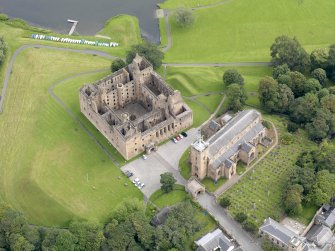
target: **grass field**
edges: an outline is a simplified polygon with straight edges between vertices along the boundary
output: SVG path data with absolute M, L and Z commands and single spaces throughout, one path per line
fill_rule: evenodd
M 141 40 L 141 36 L 140 31 L 138 19 L 134 16 L 124 15 L 117 15 L 106 22 L 103 29 L 96 34 L 110 37 L 112 40 L 117 42 L 124 47 L 127 48 L 134 44 L 138 44 Z
M 226 87 L 223 83 L 222 77 L 224 72 L 228 69 L 236 69 L 242 74 L 245 80 L 245 84 L 244 86 L 248 96 L 247 104 L 258 107 L 259 106 L 258 93 L 258 86 L 261 78 L 267 75 L 272 75 L 272 69 L 269 67 L 167 67 L 167 81 L 172 87 L 181 91 L 182 95 L 188 97 L 209 92 L 225 92 Z M 196 99 L 208 107 L 213 112 L 217 107 L 222 97 L 221 95 L 213 95 L 198 97 Z M 207 111 L 202 107 L 193 102 L 190 107 L 196 110 L 195 117 L 196 125 L 206 120 L 209 116 Z
M 158 20 L 159 24 L 160 36 L 160 47 L 164 47 L 167 46 L 168 40 L 167 34 L 165 21 L 164 17 Z
M 220 3 L 218 2 L 222 2 L 225 0 L 167 0 L 162 3 L 159 4 L 161 8 L 166 9 L 174 9 L 182 7 L 191 8 L 195 7 L 204 6 L 211 4 Z
M 249 171 L 243 178 L 223 195 L 231 198 L 232 204 L 229 209 L 233 216 L 240 212 L 245 212 L 259 225 L 261 225 L 264 219 L 269 216 L 278 220 L 283 216 L 282 201 L 284 191 L 289 178 L 293 170 L 297 156 L 304 150 L 310 149 L 316 147 L 316 144 L 308 140 L 305 132 L 299 131 L 294 137 L 295 140 L 293 144 L 289 145 L 279 145 L 257 165 L 253 171 Z M 264 116 L 266 119 L 274 122 L 280 135 L 286 131 L 285 125 L 286 121 L 284 118 L 280 118 L 273 116 Z M 310 213 L 306 213 L 300 217 L 302 218 L 307 217 L 306 222 L 310 217 Z M 255 203 L 256 210 L 255 211 L 253 203 Z
M 4 103 L 4 112 L 0 116 L 0 179 L 0 196 L 18 210 L 23 212 L 32 224 L 53 225 L 63 225 L 73 218 L 83 218 L 97 221 L 105 219 L 117 204 L 128 198 L 143 198 L 141 192 L 132 186 L 127 187 L 123 184 L 129 182 L 113 164 L 94 142 L 50 95 L 47 91 L 51 84 L 75 73 L 108 67 L 111 63 L 107 60 L 75 53 L 53 51 L 45 49 L 28 49 L 19 55 L 15 63 Z M 101 73 L 85 79 L 89 82 L 101 77 Z
M 256 61 L 270 61 L 269 49 L 275 38 L 280 35 L 295 36 L 308 51 L 334 43 L 335 37 L 335 31 L 333 27 L 335 20 L 334 12 L 335 8 L 335 2 L 326 0 L 313 1 L 287 0 L 278 1 L 258 0 L 252 1 L 252 5 L 249 0 L 234 0 L 213 8 L 201 9 L 194 11 L 195 21 L 192 27 L 184 29 L 177 26 L 173 18 L 169 19 L 171 28 L 173 45 L 171 49 L 166 53 L 164 61 L 169 62 L 233 62 Z M 170 0 L 171 5 L 176 5 L 177 0 Z

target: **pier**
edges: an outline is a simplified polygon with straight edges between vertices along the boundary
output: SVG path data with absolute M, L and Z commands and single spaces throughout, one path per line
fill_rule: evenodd
M 79 21 L 69 19 L 67 20 L 69 23 L 73 23 L 73 24 L 69 33 L 69 35 L 72 35 L 75 30 L 76 27 Z

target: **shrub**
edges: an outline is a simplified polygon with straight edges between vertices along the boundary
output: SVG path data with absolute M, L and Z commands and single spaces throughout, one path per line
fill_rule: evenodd
M 174 13 L 174 17 L 176 21 L 177 24 L 181 27 L 187 27 L 191 26 L 194 22 L 194 20 L 195 20 L 193 15 L 192 10 L 184 8 L 178 8 Z
M 117 71 L 122 68 L 126 66 L 126 63 L 121 59 L 117 59 L 113 61 L 111 65 L 111 71 L 113 72 Z
M 281 143 L 285 145 L 289 145 L 293 143 L 294 141 L 294 139 L 292 135 L 293 134 L 288 133 L 284 134 L 281 138 Z
M 230 206 L 231 204 L 230 199 L 227 197 L 223 197 L 220 201 L 220 205 L 224 208 L 226 208 Z
M 255 233 L 257 232 L 257 228 L 256 224 L 252 221 L 250 220 L 246 220 L 243 224 L 243 228 L 247 231 L 251 233 Z
M 248 217 L 245 213 L 241 212 L 239 212 L 235 217 L 236 220 L 240 223 L 242 223 L 246 221 Z
M 223 75 L 223 81 L 225 85 L 229 85 L 235 83 L 242 85 L 244 84 L 244 79 L 240 73 L 237 70 L 233 69 L 229 69 L 225 71 Z
M 295 133 L 298 129 L 299 128 L 298 124 L 297 124 L 293 122 L 289 121 L 287 125 L 287 128 L 288 132 L 293 133 Z
M 8 20 L 8 16 L 6 14 L 2 13 L 0 13 L 0 21 L 7 21 Z

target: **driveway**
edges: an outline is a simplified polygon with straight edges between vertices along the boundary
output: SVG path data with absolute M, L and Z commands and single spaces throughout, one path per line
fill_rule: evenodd
M 193 128 L 186 132 L 189 136 L 176 143 L 169 141 L 163 145 L 159 146 L 158 151 L 154 153 L 150 154 L 146 160 L 139 158 L 127 164 L 121 168 L 122 172 L 127 170 L 133 172 L 134 174 L 131 179 L 139 178 L 141 182 L 145 184 L 145 186 L 142 190 L 147 199 L 153 193 L 160 188 L 160 174 L 167 172 L 171 172 L 176 179 L 178 184 L 185 185 L 186 181 L 180 174 L 178 170 L 179 160 L 185 151 L 200 135 L 198 129 Z
M 209 193 L 205 193 L 198 196 L 197 199 L 198 203 L 211 214 L 216 221 L 218 221 L 219 225 L 234 239 L 238 242 L 242 249 L 246 251 L 262 251 L 260 240 L 253 237 L 241 227 L 241 225 L 234 220 L 230 215 L 226 213 L 224 209 L 219 205 L 215 202 L 215 197 L 208 194 Z

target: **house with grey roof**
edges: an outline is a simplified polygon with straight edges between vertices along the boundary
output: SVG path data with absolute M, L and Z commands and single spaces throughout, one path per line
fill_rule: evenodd
M 224 115 L 221 120 L 219 117 L 218 121 L 224 121 L 219 130 L 220 123 L 211 121 L 207 127 L 214 133 L 209 133 L 207 139 L 201 138 L 195 141 L 191 146 L 190 160 L 192 165 L 192 175 L 201 180 L 207 176 L 216 181 L 221 177 L 225 177 L 229 179 L 236 173 L 236 166 L 239 160 L 248 165 L 257 157 L 257 146 L 262 143 L 263 139 L 266 138 L 267 130 L 262 124 L 262 117 L 260 113 L 252 108 L 238 112 L 234 117 Z
M 332 228 L 335 224 L 335 208 L 330 207 L 329 205 L 325 205 L 321 213 L 315 217 L 315 223 L 317 224 L 321 224 L 327 226 L 327 227 Z
M 220 229 L 216 229 L 215 231 L 208 233 L 202 237 L 202 238 L 195 242 L 198 247 L 195 251 L 232 251 L 234 250 L 234 246 L 232 242 L 226 237 Z
M 268 239 L 274 244 L 279 247 L 285 250 L 292 250 L 297 251 L 302 250 L 303 246 L 303 242 L 301 238 L 296 234 L 287 228 L 276 221 L 269 217 L 265 220 L 263 224 L 259 229 L 259 234 L 263 237 L 267 238 Z

